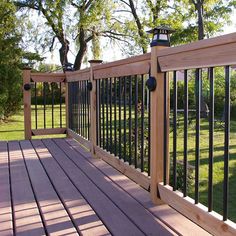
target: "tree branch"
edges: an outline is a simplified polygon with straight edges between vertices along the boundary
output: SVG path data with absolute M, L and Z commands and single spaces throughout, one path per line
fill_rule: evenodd
M 130 7 L 129 3 L 125 2 L 127 1 L 121 0 L 119 1 L 123 3 L 126 5 L 130 8 Z
M 26 8 L 26 7 L 31 9 L 38 10 L 39 10 L 39 6 L 38 6 L 32 2 L 33 3 L 22 2 L 18 1 L 14 1 L 15 6 L 19 7 L 20 8 Z
M 128 10 L 115 10 L 114 13 L 121 13 L 119 12 L 131 13 L 132 15 L 132 12 Z
M 124 39 L 111 35 L 102 34 L 101 36 L 104 37 L 111 38 L 109 39 L 114 39 L 119 41 L 124 42 L 128 44 L 130 44 L 130 42 Z

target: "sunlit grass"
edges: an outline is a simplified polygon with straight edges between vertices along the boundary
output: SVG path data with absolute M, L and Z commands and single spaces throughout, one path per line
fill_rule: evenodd
M 216 122 L 214 134 L 214 138 L 213 181 L 213 210 L 214 210 L 222 215 L 223 203 L 223 190 L 224 168 L 224 129 Z M 199 191 L 200 203 L 201 203 L 207 206 L 208 202 L 208 193 L 209 149 L 209 122 L 205 119 L 201 119 L 200 146 L 200 174 Z M 230 219 L 236 222 L 236 164 L 236 147 L 235 143 L 236 137 L 236 122 L 231 120 L 230 150 L 229 173 L 229 219 Z M 189 126 L 188 137 L 188 160 L 189 164 L 193 167 L 193 172 L 192 174 L 195 179 L 195 126 L 194 122 Z M 177 158 L 179 161 L 183 161 L 183 150 L 184 143 L 183 120 L 181 120 L 178 127 L 177 132 Z M 171 131 L 170 136 L 170 156 L 172 156 L 173 146 L 173 134 Z M 194 186 L 189 186 L 188 191 L 188 196 L 194 197 Z
M 8 121 L 0 123 L 0 140 L 23 140 L 24 138 L 24 113 L 22 109 L 18 112 L 18 113 L 12 116 Z M 52 126 L 52 113 L 51 106 L 47 106 L 46 109 L 46 128 L 51 128 Z M 59 117 L 60 111 L 59 105 L 55 105 L 54 108 L 54 126 L 55 128 L 60 127 L 60 121 Z M 38 129 L 44 128 L 43 109 L 42 105 L 38 106 Z M 35 113 L 34 106 L 32 106 L 32 129 L 35 129 Z M 65 108 L 63 105 L 62 110 L 62 127 L 65 127 Z M 52 136 L 36 136 L 32 138 L 54 137 L 65 137 L 65 135 L 54 135 Z

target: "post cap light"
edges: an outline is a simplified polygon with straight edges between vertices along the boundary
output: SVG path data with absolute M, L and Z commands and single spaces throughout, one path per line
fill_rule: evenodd
M 63 64 L 63 65 L 62 68 L 63 66 L 63 71 L 74 71 L 73 64 L 68 62 L 68 63 Z
M 176 32 L 175 31 L 168 27 L 164 26 L 159 26 L 161 27 L 157 27 L 146 32 L 149 34 L 153 34 L 152 42 L 151 43 L 151 47 L 156 46 L 165 46 L 169 47 L 170 45 L 170 34 L 174 32 Z
M 23 70 L 31 70 L 33 67 L 35 63 L 30 60 L 26 59 L 23 59 L 22 62 L 22 66 Z

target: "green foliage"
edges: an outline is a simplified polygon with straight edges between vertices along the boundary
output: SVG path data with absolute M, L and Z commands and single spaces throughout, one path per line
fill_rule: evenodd
M 226 1 L 224 0 L 207 0 L 203 1 L 199 0 L 179 0 L 174 2 L 178 5 L 180 9 L 184 9 L 184 14 L 183 19 L 185 22 L 183 29 L 178 32 L 179 39 L 177 43 L 184 43 L 180 41 L 182 38 L 184 42 L 190 42 L 198 40 L 198 33 L 201 29 L 199 24 L 199 15 L 198 8 L 202 8 L 202 12 L 203 26 L 204 30 L 203 35 L 204 38 L 208 38 L 213 36 L 217 33 L 222 31 L 225 25 L 230 24 L 230 15 L 235 7 L 235 0 Z M 176 41 L 176 36 L 175 39 Z
M 17 27 L 18 23 L 15 14 L 15 8 L 13 4 L 8 1 L 0 0 L 0 120 L 5 119 L 16 112 L 20 107 L 21 99 L 22 95 L 21 88 L 22 83 L 21 78 L 21 72 L 19 68 L 21 61 L 21 51 L 18 45 L 20 40 L 20 36 L 17 31 Z
M 75 49 L 78 51 L 75 54 L 74 69 L 80 69 L 84 57 L 90 47 L 88 47 L 88 43 L 92 44 L 91 50 L 95 58 L 100 56 L 100 44 L 99 37 L 110 37 L 111 26 L 109 22 L 111 15 L 111 9 L 113 5 L 111 0 L 98 0 L 87 1 L 77 0 L 73 1 L 63 0 L 52 1 L 46 0 L 47 1 L 37 0 L 32 1 L 30 0 L 21 0 L 16 2 L 16 5 L 21 9 L 25 9 L 22 14 L 28 13 L 28 20 L 33 21 L 30 17 L 31 11 L 27 11 L 28 9 L 37 11 L 41 18 L 43 25 L 39 25 L 39 29 L 33 30 L 31 27 L 35 24 L 31 24 L 30 29 L 36 37 L 30 39 L 35 42 L 35 48 L 37 49 L 39 44 L 41 47 L 41 51 L 46 52 L 45 48 L 49 48 L 52 52 L 57 42 L 61 46 L 59 50 L 60 60 L 62 66 L 68 62 L 68 54 L 72 42 L 76 45 Z M 42 32 L 39 37 L 38 32 Z M 35 23 L 37 28 L 38 24 Z
M 182 191 L 184 190 L 184 166 L 183 162 L 177 162 L 176 165 L 176 184 L 177 190 Z M 192 190 L 194 186 L 194 172 L 193 168 L 188 165 L 187 178 L 187 182 L 188 190 Z M 171 156 L 170 165 L 170 186 L 173 186 L 173 161 Z
M 225 91 L 225 69 L 222 67 L 216 67 L 214 70 L 214 104 L 215 116 L 220 119 L 224 111 Z M 195 70 L 189 70 L 188 77 L 189 78 L 188 83 L 188 90 L 189 98 L 188 102 L 189 106 L 189 109 L 196 109 L 195 86 Z M 210 100 L 210 83 L 208 77 L 208 70 L 202 70 L 202 98 L 205 103 L 209 106 Z M 231 97 L 231 115 L 233 119 L 235 119 L 236 111 L 235 113 L 236 103 L 236 73 L 233 69 L 231 72 L 230 99 Z M 184 81 L 182 80 L 177 82 L 178 97 L 177 98 L 178 109 L 184 109 Z M 173 81 L 171 78 L 170 85 L 170 98 L 171 110 L 173 107 Z
M 203 7 L 202 15 L 204 35 L 208 38 L 214 36 L 216 33 L 221 32 L 226 24 L 230 24 L 230 15 L 235 7 L 235 0 L 227 1 L 205 0 L 207 1 L 195 0 L 160 1 L 146 0 L 126 0 L 122 1 L 118 0 L 114 0 L 117 9 L 119 9 L 118 17 L 118 21 L 121 27 L 117 28 L 118 31 L 132 37 L 128 46 L 124 51 L 128 51 L 134 54 L 140 53 L 141 51 L 146 52 L 149 45 L 148 37 L 145 31 L 146 29 L 153 28 L 160 25 L 167 25 L 177 31 L 171 36 L 171 45 L 177 45 L 192 42 L 198 40 L 198 35 L 200 30 L 199 13 L 195 4 L 201 3 Z

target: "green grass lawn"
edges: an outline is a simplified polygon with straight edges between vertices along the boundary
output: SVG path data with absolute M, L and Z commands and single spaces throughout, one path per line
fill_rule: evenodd
M 223 204 L 223 186 L 224 164 L 224 129 L 220 125 L 216 124 L 214 134 L 214 138 L 213 181 L 213 209 L 218 213 L 222 214 Z M 200 202 L 207 206 L 208 200 L 208 177 L 209 143 L 209 127 L 207 119 L 201 119 L 200 144 L 200 179 L 199 188 Z M 236 155 L 236 147 L 235 143 L 236 139 L 236 121 L 231 121 L 230 148 L 229 175 L 229 219 L 236 222 Z M 188 158 L 189 164 L 193 167 L 192 172 L 192 176 L 195 177 L 195 126 L 194 121 L 190 126 L 188 133 Z M 177 157 L 179 161 L 183 161 L 183 143 L 184 139 L 183 124 L 183 120 L 181 120 L 177 131 Z M 170 156 L 172 156 L 173 144 L 173 134 L 171 131 L 170 136 Z M 194 186 L 189 186 L 188 191 L 188 196 L 194 197 Z
M 0 140 L 23 140 L 24 138 L 24 116 L 23 109 L 21 109 L 18 113 L 14 115 L 6 122 L 1 122 L 0 125 Z M 52 126 L 52 113 L 51 106 L 47 106 L 46 109 L 46 128 L 51 128 Z M 54 126 L 55 128 L 60 127 L 60 121 L 59 116 L 60 112 L 59 105 L 55 105 L 54 110 Z M 38 106 L 38 129 L 43 128 L 44 128 L 43 115 L 43 108 L 42 106 Z M 33 105 L 32 108 L 32 129 L 35 129 L 35 111 Z M 62 127 L 65 127 L 65 106 L 63 106 L 62 109 Z M 32 138 L 56 137 L 65 137 L 65 135 L 51 135 L 49 136 L 36 136 Z

